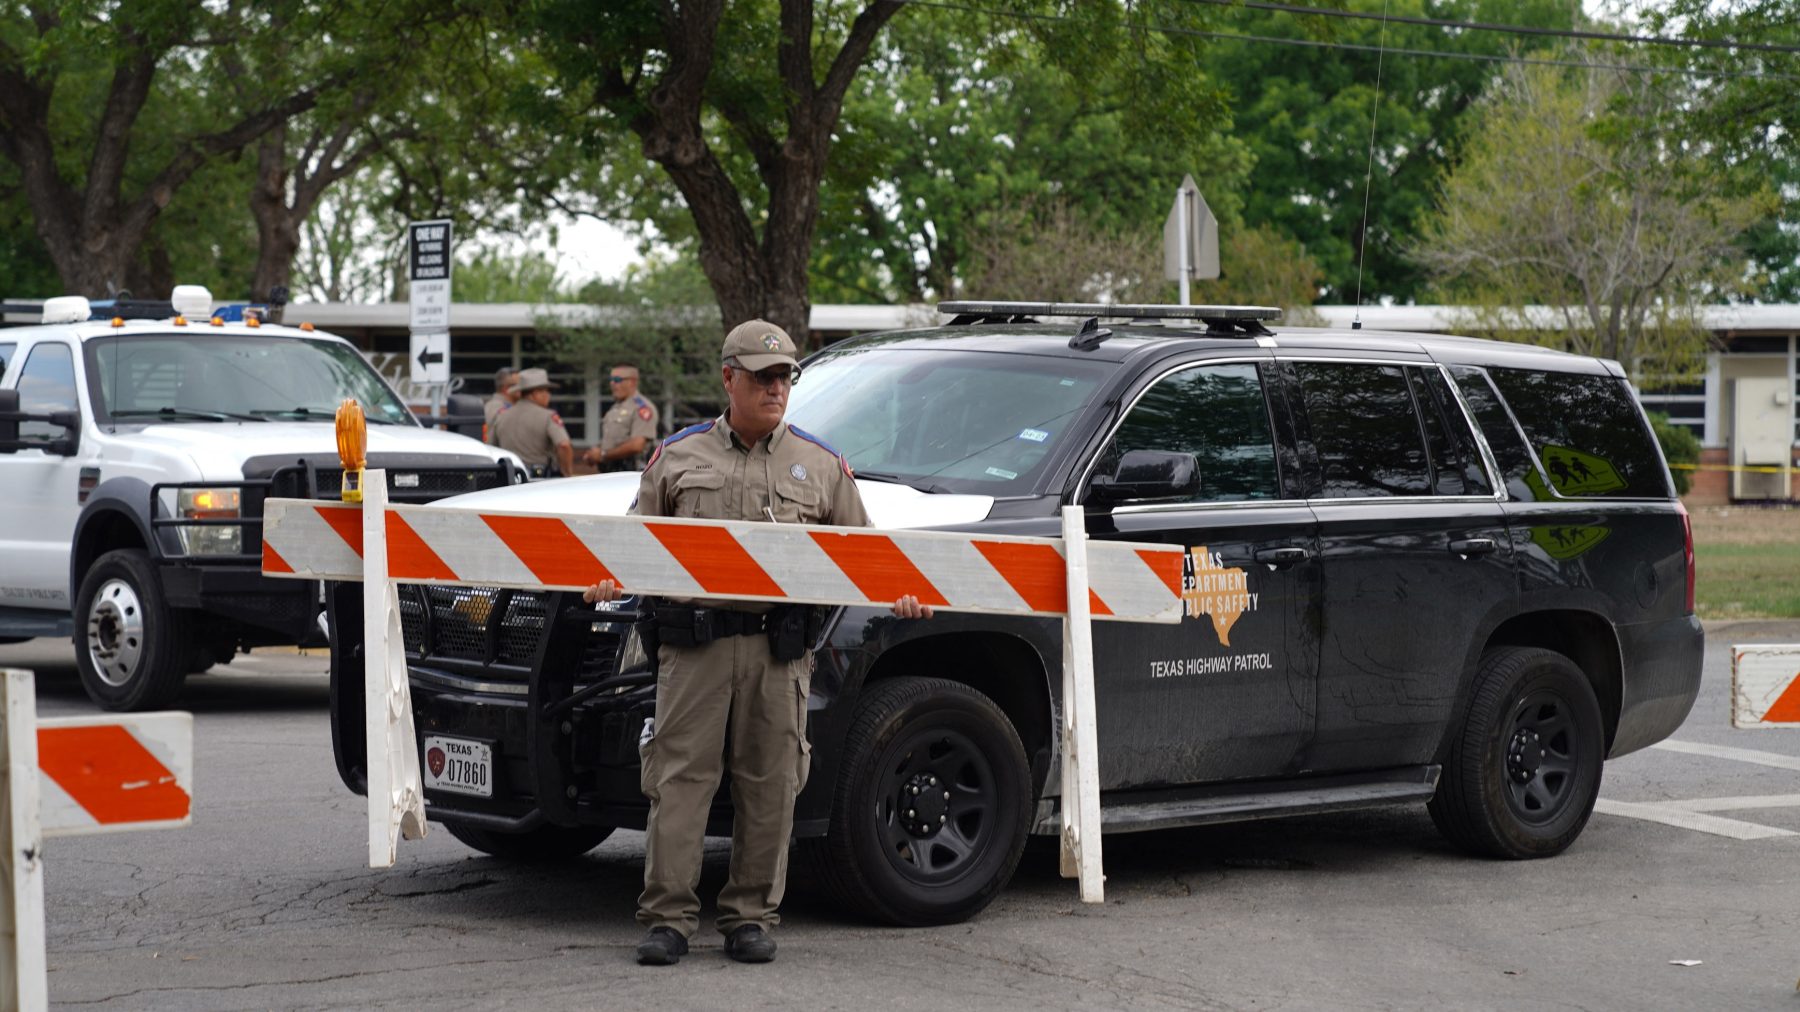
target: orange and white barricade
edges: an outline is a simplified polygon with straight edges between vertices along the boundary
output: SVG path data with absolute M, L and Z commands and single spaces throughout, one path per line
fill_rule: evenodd
M 1800 727 L 1800 644 L 1755 644 L 1732 646 L 1732 725 L 1737 728 Z
M 186 712 L 37 719 L 32 673 L 6 669 L 0 691 L 4 691 L 1 757 L 5 760 L 5 802 L 0 816 L 6 908 L 0 922 L 0 1007 L 34 1010 L 47 1007 L 42 841 L 47 837 L 187 826 L 191 821 L 192 779 L 192 717 Z
M 1064 872 L 1080 876 L 1083 900 L 1101 901 L 1099 806 L 1090 620 L 1172 623 L 1180 621 L 1183 546 L 1086 541 L 1081 508 L 1065 508 L 1063 539 L 628 516 L 576 517 L 387 504 L 385 474 L 366 473 L 362 504 L 274 499 L 265 502 L 263 572 L 271 576 L 386 584 L 364 593 L 372 868 L 393 863 L 398 837 L 424 831 L 422 792 L 394 582 L 576 591 L 608 578 L 635 594 L 882 607 L 907 594 L 942 610 L 1051 616 L 1066 619 L 1062 737 Z

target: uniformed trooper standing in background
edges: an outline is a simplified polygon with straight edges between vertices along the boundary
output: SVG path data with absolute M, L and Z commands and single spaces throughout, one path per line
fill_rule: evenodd
M 658 430 L 658 412 L 654 405 L 638 392 L 639 372 L 635 365 L 617 364 L 609 372 L 609 383 L 614 401 L 613 407 L 604 415 L 600 445 L 584 452 L 584 460 L 602 472 L 636 470 L 656 441 Z
M 495 425 L 494 445 L 517 454 L 526 464 L 534 477 L 568 476 L 573 471 L 573 453 L 571 439 L 558 414 L 549 408 L 550 392 L 555 387 L 542 367 L 521 370 L 517 385 L 519 400 L 498 415 Z
M 519 370 L 510 366 L 503 366 L 495 371 L 495 394 L 484 403 L 484 418 L 483 437 L 485 442 L 494 443 L 496 436 L 496 420 L 499 415 L 517 401 L 519 395 L 517 389 Z
M 643 791 L 651 802 L 646 843 L 645 885 L 636 919 L 649 931 L 637 949 L 638 963 L 664 965 L 678 962 L 699 922 L 699 885 L 706 818 L 729 748 L 734 824 L 728 882 L 718 897 L 717 929 L 726 936 L 725 953 L 739 962 L 767 962 L 776 956 L 772 929 L 785 888 L 794 801 L 806 780 L 810 759 L 804 726 L 812 666 L 810 621 L 821 613 L 809 606 L 696 600 L 657 602 L 652 623 L 660 644 L 655 715 L 640 744 Z M 722 379 L 730 404 L 721 417 L 677 432 L 662 443 L 642 474 L 635 514 L 865 527 L 869 523 L 847 461 L 822 441 L 783 422 L 788 396 L 798 373 L 793 342 L 781 328 L 758 319 L 732 329 L 722 347 Z M 929 618 L 932 610 L 908 595 L 892 605 L 900 618 Z M 589 587 L 584 596 L 589 602 L 615 600 L 623 593 L 610 579 Z

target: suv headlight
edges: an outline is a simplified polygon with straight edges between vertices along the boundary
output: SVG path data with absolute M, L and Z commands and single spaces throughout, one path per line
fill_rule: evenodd
M 177 490 L 176 512 L 179 518 L 214 520 L 241 518 L 241 490 L 234 488 L 190 488 Z M 191 555 L 236 555 L 242 553 L 242 527 L 223 524 L 177 528 L 184 552 Z

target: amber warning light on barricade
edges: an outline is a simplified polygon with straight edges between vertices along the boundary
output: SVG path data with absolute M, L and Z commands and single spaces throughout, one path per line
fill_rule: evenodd
M 345 399 L 336 412 L 336 435 L 338 452 L 343 471 L 340 497 L 345 502 L 361 502 L 363 498 L 363 477 L 366 460 L 367 436 L 366 418 L 360 405 L 355 399 Z

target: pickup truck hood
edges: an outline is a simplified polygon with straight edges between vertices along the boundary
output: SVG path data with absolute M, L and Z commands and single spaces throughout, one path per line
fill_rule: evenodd
M 222 479 L 240 474 L 243 461 L 251 457 L 283 454 L 336 456 L 335 426 L 330 422 L 273 422 L 187 422 L 149 425 L 131 438 L 137 446 L 191 457 L 208 478 Z M 397 453 L 451 455 L 482 458 L 492 461 L 515 458 L 509 453 L 461 435 L 409 425 L 369 425 L 368 432 L 369 454 Z
M 635 471 L 536 482 L 475 492 L 440 500 L 432 507 L 492 511 L 528 512 L 576 516 L 625 515 L 638 492 L 640 476 Z M 995 499 L 991 496 L 970 494 L 926 493 L 904 485 L 857 479 L 858 489 L 874 527 L 889 529 L 923 528 L 974 523 L 987 517 Z

